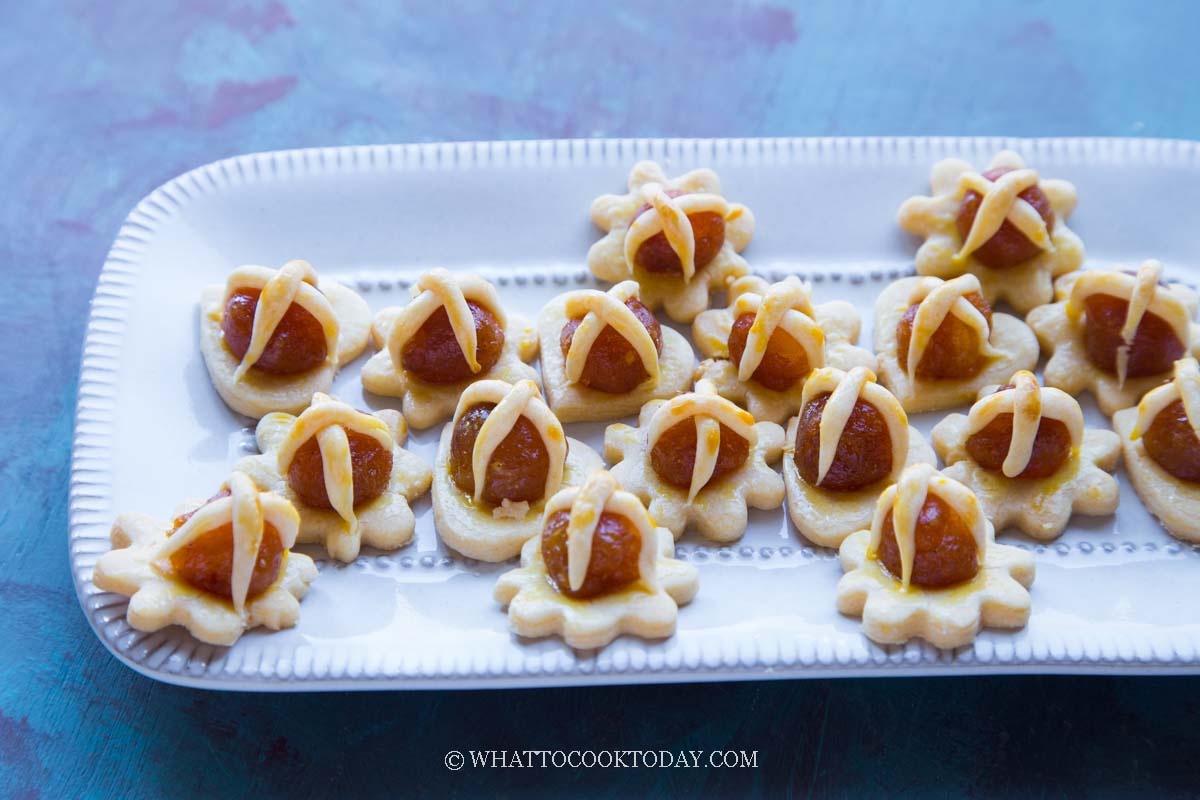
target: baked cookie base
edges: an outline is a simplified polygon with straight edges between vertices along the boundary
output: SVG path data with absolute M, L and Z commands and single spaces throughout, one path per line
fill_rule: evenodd
M 747 526 L 749 507 L 765 510 L 777 509 L 783 501 L 784 487 L 778 472 L 769 466 L 780 458 L 783 446 L 783 429 L 774 423 L 762 422 L 754 424 L 757 440 L 742 467 L 703 488 L 692 502 L 688 503 L 688 491 L 663 482 L 650 466 L 647 438 L 644 432 L 662 400 L 646 404 L 639 416 L 639 429 L 620 424 L 609 425 L 605 434 L 605 458 L 614 464 L 610 471 L 625 490 L 635 495 L 644 503 L 655 522 L 679 538 L 689 526 L 706 538 L 719 543 L 728 543 L 741 538 Z
M 963 585 L 939 590 L 928 590 L 913 586 L 903 593 L 898 581 L 886 573 L 877 562 L 867 557 L 871 530 L 860 530 L 847 537 L 839 548 L 839 558 L 845 573 L 837 584 L 837 609 L 843 615 L 862 618 L 862 630 L 867 637 L 880 644 L 900 644 L 919 637 L 944 650 L 971 644 L 982 627 L 1015 629 L 1026 626 L 1031 608 L 1030 587 L 1035 577 L 1035 562 L 1032 554 L 1018 548 L 994 543 L 990 523 L 985 560 L 975 578 Z
M 451 417 L 455 411 L 459 397 L 468 385 L 478 380 L 493 379 L 513 383 L 528 379 L 541 386 L 541 380 L 536 370 L 527 363 L 537 355 L 538 343 L 530 321 L 515 315 L 508 315 L 504 344 L 499 359 L 492 369 L 466 380 L 451 384 L 430 384 L 419 379 L 406 370 L 394 364 L 387 343 L 401 307 L 391 307 L 377 313 L 372 330 L 373 340 L 378 350 L 363 367 L 361 378 L 365 390 L 378 395 L 401 398 L 401 409 L 408 424 L 418 430 L 428 428 Z
M 898 280 L 885 288 L 876 301 L 874 339 L 880 382 L 894 394 L 908 413 L 915 413 L 943 409 L 973 402 L 981 388 L 990 385 L 1003 385 L 1017 370 L 1035 370 L 1039 354 L 1038 339 L 1027 325 L 1015 317 L 995 312 L 992 318 L 991 346 L 999 353 L 975 377 L 959 380 L 910 380 L 905 370 L 901 369 L 897 355 L 898 349 L 896 329 L 908 306 L 907 299 L 919 278 L 912 277 Z
M 494 597 L 502 606 L 507 605 L 511 629 L 519 636 L 534 638 L 560 635 L 569 646 L 578 649 L 600 648 L 620 635 L 629 634 L 649 639 L 670 637 L 675 630 L 679 606 L 690 602 L 699 588 L 698 572 L 695 566 L 674 559 L 674 538 L 668 529 L 656 528 L 658 536 L 658 556 L 655 564 L 659 588 L 650 592 L 643 582 L 615 594 L 584 600 L 572 599 L 559 593 L 550 581 L 541 553 L 541 534 L 528 540 L 521 549 L 521 566 L 501 575 L 494 590 Z
M 1123 448 L 1125 470 L 1144 505 L 1161 523 L 1171 535 L 1183 541 L 1200 545 L 1200 484 L 1193 484 L 1174 477 L 1161 468 L 1147 452 L 1142 439 L 1132 439 L 1132 433 L 1137 421 L 1138 409 L 1134 407 L 1118 411 L 1112 418 L 1113 426 Z
M 496 563 L 515 557 L 525 542 L 540 533 L 544 503 L 528 507 L 520 517 L 493 514 L 491 509 L 477 507 L 453 482 L 449 475 L 448 464 L 453 424 L 448 422 L 442 433 L 433 472 L 432 502 L 436 529 L 441 540 L 462 555 L 481 561 Z M 603 459 L 585 443 L 567 437 L 568 451 L 565 463 L 562 486 L 577 486 L 593 471 L 603 469 Z
M 541 365 L 543 373 L 547 403 L 561 422 L 607 421 L 632 416 L 649 400 L 670 398 L 690 388 L 695 367 L 695 355 L 684 336 L 667 326 L 661 328 L 663 347 L 659 360 L 659 380 L 655 383 L 648 380 L 626 394 L 613 394 L 570 383 L 566 378 L 565 361 L 560 344 L 561 331 L 568 321 L 565 310 L 565 295 L 560 295 L 549 302 L 539 316 L 538 325 Z
M 224 344 L 221 322 L 224 311 L 225 286 L 221 283 L 208 286 L 202 291 L 200 306 L 200 347 L 211 380 L 225 404 L 239 414 L 256 419 L 274 411 L 297 414 L 308 406 L 314 393 L 328 391 L 338 368 L 355 359 L 365 349 L 371 326 L 371 315 L 368 305 L 357 293 L 337 283 L 321 281 L 320 288 L 332 306 L 339 325 L 337 365 L 326 364 L 299 375 L 270 375 L 251 368 L 239 382 L 234 376 L 241 363 Z
M 836 548 L 853 532 L 870 527 L 879 495 L 893 481 L 886 479 L 854 492 L 834 492 L 812 486 L 802 479 L 794 460 L 794 454 L 799 418 L 794 416 L 788 423 L 783 458 L 783 475 L 786 488 L 786 505 L 789 517 L 802 536 L 817 546 Z M 909 449 L 904 468 L 920 462 L 937 466 L 933 450 L 916 428 L 909 426 Z
M 360 528 L 357 535 L 351 535 L 345 520 L 334 510 L 314 508 L 305 504 L 294 492 L 277 467 L 277 452 L 296 418 L 287 414 L 268 414 L 260 420 L 256 429 L 256 440 L 262 455 L 244 457 L 233 468 L 248 474 L 260 488 L 271 491 L 290 501 L 300 515 L 297 543 L 321 543 L 332 558 L 345 562 L 355 561 L 362 545 L 389 551 L 409 544 L 415 528 L 415 518 L 410 503 L 429 489 L 432 479 L 432 469 L 423 459 L 401 447 L 408 433 L 398 412 L 389 409 L 373 413 L 387 425 L 394 441 L 392 469 L 387 486 L 381 495 L 354 508 Z
M 728 308 L 708 310 L 699 315 L 693 324 L 693 337 L 698 349 L 708 358 L 699 367 L 695 380 L 707 379 L 712 381 L 719 395 L 744 406 L 757 420 L 771 422 L 781 425 L 801 408 L 804 381 L 800 380 L 784 391 L 771 390 L 754 381 L 743 382 L 739 380 L 737 367 L 729 360 L 728 339 L 733 323 L 733 311 Z M 831 301 L 814 307 L 814 319 L 825 334 L 825 365 L 848 371 L 858 365 L 875 371 L 877 367 L 876 357 L 868 350 L 855 345 L 861 329 L 859 314 L 849 302 Z
M 233 645 L 246 630 L 261 626 L 276 630 L 294 626 L 299 618 L 299 602 L 317 576 L 316 566 L 309 556 L 292 551 L 285 553 L 278 580 L 264 592 L 246 602 L 242 613 L 238 613 L 230 602 L 194 588 L 163 573 L 153 563 L 159 549 L 166 540 L 170 526 L 144 514 L 121 514 L 115 522 L 111 534 L 113 549 L 99 558 L 93 573 L 93 583 L 100 589 L 128 596 L 127 621 L 136 630 L 153 632 L 172 624 L 182 625 L 198 640 L 218 646 Z M 178 513 L 185 513 L 199 507 L 201 502 L 184 505 Z
M 1053 475 L 1040 479 L 1010 478 L 979 466 L 967 452 L 968 416 L 953 413 L 938 423 L 931 432 L 934 448 L 947 467 L 941 471 L 947 477 L 961 482 L 976 494 L 985 517 L 1000 531 L 1012 525 L 1039 541 L 1050 541 L 1062 535 L 1073 513 L 1094 516 L 1110 515 L 1116 511 L 1119 501 L 1119 485 L 1111 473 L 1119 461 L 1121 449 L 1118 435 L 1109 430 L 1085 429 L 1077 453 Z

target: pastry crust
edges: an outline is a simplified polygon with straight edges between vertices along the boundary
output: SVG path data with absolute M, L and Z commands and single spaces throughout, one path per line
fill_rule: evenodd
M 484 378 L 514 383 L 521 380 L 532 380 L 540 385 L 540 377 L 529 363 L 538 353 L 538 341 L 532 324 L 521 316 L 506 314 L 499 307 L 493 286 L 477 276 L 453 274 L 439 268 L 422 275 L 413 286 L 414 301 L 407 306 L 386 307 L 376 315 L 372 331 L 374 343 L 379 349 L 364 365 L 361 378 L 365 389 L 375 394 L 401 398 L 401 407 L 408 424 L 419 430 L 428 428 L 444 420 L 453 413 L 460 396 L 469 385 Z M 457 383 L 433 384 L 425 382 L 405 369 L 393 358 L 403 344 L 392 340 L 398 324 L 403 324 L 406 314 L 419 313 L 418 302 L 424 303 L 425 281 L 437 281 L 439 285 L 458 286 L 473 298 L 478 294 L 489 299 L 486 304 L 503 327 L 505 338 L 499 359 L 491 369 Z
M 1033 174 L 1029 178 L 1040 187 L 1053 208 L 1055 219 L 1054 230 L 1048 234 L 1033 208 L 1018 198 L 1008 199 L 995 208 L 997 215 L 1004 211 L 1008 219 L 1023 214 L 1035 233 L 1032 240 L 1044 242 L 1041 254 L 1026 262 L 1009 268 L 991 269 L 968 254 L 958 255 L 963 244 L 955 222 L 967 189 L 990 187 L 1002 193 L 1019 188 L 989 182 L 968 163 L 959 159 L 942 160 L 933 167 L 931 178 L 932 196 L 914 196 L 903 203 L 898 214 L 898 223 L 904 230 L 925 238 L 915 257 L 917 273 L 947 279 L 968 273 L 976 276 L 989 303 L 1005 300 L 1021 314 L 1052 299 L 1052 279 L 1080 267 L 1084 257 L 1084 247 L 1078 236 L 1067 227 L 1066 220 L 1076 207 L 1077 193 L 1073 184 L 1063 180 L 1039 180 L 1035 171 L 1027 170 L 1021 157 L 1012 151 L 1002 151 L 993 158 L 987 169 L 1002 167 Z M 998 227 L 1003 218 L 993 223 Z
M 568 570 L 573 587 L 584 582 L 590 558 L 592 533 L 605 509 L 621 515 L 641 533 L 642 547 L 639 556 L 639 580 L 617 592 L 583 599 L 570 598 L 560 592 L 550 577 L 542 557 L 540 533 L 525 543 L 521 551 L 521 566 L 500 576 L 493 595 L 499 604 L 508 606 L 509 623 L 516 634 L 527 637 L 561 635 L 569 646 L 581 649 L 602 647 L 624 632 L 645 638 L 664 638 L 674 634 L 679 606 L 691 601 L 699 587 L 697 568 L 674 558 L 674 539 L 670 531 L 655 525 L 634 495 L 619 489 L 613 477 L 602 470 L 590 474 L 582 486 L 563 490 L 548 502 L 543 521 L 559 511 L 568 510 L 571 515 L 567 534 Z
M 275 583 L 255 597 L 246 599 L 239 609 L 231 602 L 193 587 L 174 577 L 160 561 L 172 525 L 138 513 L 125 513 L 116 518 L 111 534 L 113 549 L 98 560 L 93 575 L 93 582 L 98 588 L 128 596 L 127 621 L 136 630 L 151 632 L 178 623 L 201 641 L 220 646 L 232 645 L 247 630 L 260 626 L 276 630 L 294 626 L 299 619 L 299 600 L 304 597 L 317 574 L 315 563 L 305 554 L 290 551 L 289 529 L 285 519 L 271 519 L 280 533 L 284 551 L 279 576 Z M 263 492 L 266 499 L 264 513 L 270 520 L 272 509 L 282 518 L 288 515 L 283 509 L 269 506 L 287 503 L 280 498 Z M 179 508 L 179 514 L 191 512 L 205 504 L 195 500 Z M 294 524 L 289 528 L 294 537 Z
M 1097 368 L 1087 355 L 1084 333 L 1085 316 L 1072 317 L 1068 312 L 1068 302 L 1075 284 L 1085 272 L 1079 271 L 1061 277 L 1055 283 L 1056 302 L 1033 309 L 1027 316 L 1028 323 L 1035 333 L 1042 348 L 1051 354 L 1043 372 L 1045 384 L 1074 395 L 1090 390 L 1103 414 L 1111 415 L 1118 410 L 1135 405 L 1143 394 L 1169 378 L 1168 371 L 1158 375 L 1128 378 L 1122 383 L 1118 376 Z M 1158 292 L 1167 293 L 1184 305 L 1189 319 L 1194 316 L 1197 306 L 1197 294 L 1182 284 L 1172 283 Z M 1187 354 L 1194 356 L 1200 355 L 1200 327 L 1191 322 L 1188 327 L 1188 341 L 1184 343 Z
M 1061 535 L 1073 513 L 1094 516 L 1110 515 L 1116 511 L 1119 501 L 1119 489 L 1116 479 L 1109 473 L 1116 468 L 1120 455 L 1120 440 L 1113 431 L 1082 428 L 1082 413 L 1073 397 L 1053 389 L 1040 389 L 1043 396 L 1057 392 L 1056 400 L 1075 405 L 1079 439 L 1073 442 L 1071 456 L 1054 474 L 1044 478 L 1019 478 L 985 469 L 972 459 L 966 447 L 972 428 L 968 415 L 951 414 L 937 424 L 931 432 L 934 448 L 947 467 L 942 471 L 945 476 L 963 483 L 975 493 L 984 514 L 999 531 L 1013 525 L 1036 540 L 1049 541 Z M 995 394 L 998 385 L 980 390 L 980 402 Z
M 306 407 L 315 393 L 328 391 L 339 367 L 355 359 L 365 349 L 371 325 L 371 314 L 366 302 L 355 292 L 331 280 L 319 280 L 319 290 L 326 298 L 336 320 L 336 347 L 325 363 L 305 373 L 294 375 L 273 375 L 250 369 L 239 378 L 237 374 L 241 363 L 225 345 L 221 326 L 226 299 L 231 292 L 244 286 L 236 281 L 241 273 L 252 271 L 275 272 L 263 267 L 241 267 L 225 283 L 206 286 L 201 294 L 199 323 L 201 351 L 212 382 L 224 402 L 235 412 L 256 419 L 273 411 L 298 413 Z M 312 268 L 305 262 L 289 262 L 283 269 L 298 267 L 311 273 Z
M 982 627 L 1021 628 L 1027 623 L 1032 605 L 1028 589 L 1035 577 L 1035 563 L 1032 553 L 994 542 L 994 527 L 976 511 L 975 524 L 980 526 L 981 559 L 977 575 L 963 584 L 940 589 L 927 589 L 903 583 L 886 572 L 871 552 L 873 530 L 857 530 L 844 540 L 838 551 L 844 573 L 837 586 L 837 608 L 842 615 L 861 616 L 864 635 L 880 644 L 900 644 L 919 636 L 939 648 L 950 649 L 971 643 Z M 919 465 L 904 472 L 900 481 L 901 488 L 914 470 L 924 470 L 928 488 L 945 501 L 948 493 L 964 493 L 967 507 L 974 502 L 969 489 L 934 472 L 931 466 Z M 876 516 L 891 505 L 895 492 L 889 488 L 880 498 Z
M 783 501 L 784 487 L 778 472 L 770 466 L 780 458 L 783 446 L 783 429 L 771 422 L 754 423 L 753 417 L 717 395 L 711 385 L 701 381 L 694 392 L 666 401 L 651 401 L 641 409 L 637 429 L 623 424 L 610 425 L 605 434 L 605 458 L 614 464 L 611 471 L 620 484 L 645 504 L 654 520 L 678 538 L 688 526 L 693 526 L 703 537 L 722 543 L 735 541 L 743 536 L 747 524 L 749 507 L 765 510 L 777 509 Z M 729 405 L 726 413 L 741 416 L 742 432 L 752 439 L 747 459 L 741 467 L 702 488 L 691 497 L 689 491 L 664 482 L 650 465 L 651 439 L 656 413 L 668 414 L 670 425 L 688 418 L 706 416 L 703 408 L 688 408 L 704 401 L 704 395 Z
M 874 344 L 877 357 L 880 380 L 897 398 L 908 413 L 942 409 L 971 402 L 981 387 L 1000 383 L 1017 371 L 1033 369 L 1036 365 L 1039 352 L 1037 338 L 1027 325 L 1015 317 L 1000 313 L 993 313 L 989 344 L 992 350 L 988 362 L 976 376 L 959 380 L 946 379 L 928 380 L 917 378 L 914 382 L 900 366 L 898 355 L 897 327 L 910 305 L 913 293 L 932 282 L 940 283 L 939 279 L 926 277 L 902 278 L 886 287 L 877 299 L 875 306 Z
M 625 394 L 603 392 L 570 381 L 567 376 L 566 360 L 561 351 L 560 340 L 561 331 L 568 321 L 567 306 L 572 297 L 584 296 L 589 290 L 562 294 L 549 301 L 540 314 L 537 322 L 543 378 L 548 403 L 560 420 L 566 422 L 603 421 L 622 418 L 636 413 L 647 402 L 654 399 L 671 397 L 690 388 L 695 367 L 695 357 L 686 339 L 667 325 L 661 326 L 662 352 L 658 357 L 657 380 L 653 376 Z M 610 295 L 627 285 L 623 283 L 608 291 Z
M 386 488 L 379 496 L 353 507 L 354 523 L 343 518 L 336 510 L 311 507 L 304 503 L 291 488 L 286 477 L 288 465 L 281 464 L 281 449 L 301 418 L 282 413 L 267 414 L 258 422 L 255 435 L 261 454 L 242 458 L 234 468 L 249 474 L 256 483 L 291 501 L 301 517 L 297 542 L 322 544 L 331 557 L 344 562 L 355 561 L 363 544 L 383 550 L 394 550 L 410 543 L 415 527 L 415 518 L 410 503 L 430 489 L 432 469 L 421 457 L 404 449 L 402 445 L 407 437 L 407 426 L 400 412 L 389 409 L 368 413 L 358 411 L 323 394 L 318 393 L 309 412 L 335 405 L 340 412 L 376 419 L 386 427 L 391 439 L 392 468 Z
M 1158 519 L 1172 536 L 1187 542 L 1200 544 L 1200 485 L 1175 477 L 1162 468 L 1146 450 L 1142 434 L 1167 404 L 1181 398 L 1178 383 L 1185 379 L 1193 384 L 1182 396 L 1189 421 L 1193 418 L 1192 411 L 1195 407 L 1198 379 L 1195 359 L 1184 359 L 1176 362 L 1176 374 L 1172 382 L 1156 388 L 1144 397 L 1138 407 L 1123 409 L 1113 415 L 1112 422 L 1124 451 L 1125 469 L 1145 507 Z
M 670 318 L 678 322 L 689 322 L 709 305 L 709 292 L 723 290 L 729 280 L 747 274 L 750 269 L 739 253 L 747 246 L 755 231 L 755 219 L 750 210 L 739 204 L 728 203 L 721 196 L 720 180 L 712 170 L 699 168 L 669 180 L 658 163 L 643 160 L 633 167 L 628 180 L 628 193 L 621 195 L 603 195 L 594 201 L 591 210 L 592 221 L 607 234 L 589 248 L 588 266 L 599 279 L 614 283 L 629 279 L 636 279 L 641 287 L 641 301 L 652 310 L 663 307 Z M 725 240 L 717 255 L 706 265 L 694 271 L 690 278 L 649 274 L 632 266 L 627 256 L 630 235 L 641 241 L 656 232 L 664 231 L 663 216 L 671 217 L 670 227 L 686 228 L 686 232 L 667 234 L 682 240 L 672 249 L 686 251 L 680 261 L 691 262 L 692 231 L 685 215 L 693 211 L 715 211 L 725 217 Z M 638 209 L 648 202 L 652 207 L 633 224 Z M 684 195 L 675 199 L 664 197 L 663 191 L 680 190 Z
M 711 380 L 721 396 L 745 406 L 756 419 L 781 425 L 799 410 L 805 380 L 801 379 L 784 391 L 771 390 L 752 379 L 745 381 L 739 379 L 739 368 L 729 360 L 728 339 L 735 317 L 735 307 L 742 296 L 756 295 L 762 298 L 781 297 L 786 293 L 807 297 L 810 293 L 808 285 L 793 277 L 772 285 L 758 276 L 748 276 L 734 281 L 729 288 L 727 308 L 706 310 L 694 320 L 692 334 L 696 347 L 706 358 L 697 371 L 697 379 Z M 847 371 L 859 366 L 876 370 L 876 358 L 870 351 L 856 346 L 861 327 L 859 314 L 849 302 L 833 301 L 817 305 L 807 301 L 799 311 L 812 319 L 823 335 L 823 345 L 809 355 L 813 369 L 828 365 Z

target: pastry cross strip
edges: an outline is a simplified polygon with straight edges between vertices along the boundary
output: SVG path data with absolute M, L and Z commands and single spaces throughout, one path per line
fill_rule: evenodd
M 633 220 L 626 234 L 624 245 L 625 258 L 630 265 L 634 264 L 638 250 L 645 241 L 661 232 L 680 261 L 684 282 L 690 281 L 695 273 L 695 237 L 689 214 L 708 212 L 718 213 L 722 218 L 729 217 L 730 205 L 717 193 L 693 193 L 672 197 L 660 182 L 652 181 L 640 186 L 641 197 L 650 208 Z
M 464 390 L 458 406 L 459 411 L 452 424 L 456 426 L 461 415 L 474 406 L 484 403 L 495 404 L 479 430 L 472 451 L 472 468 L 474 480 L 474 501 L 478 503 L 482 501 L 488 467 L 495 452 L 522 417 L 528 419 L 535 427 L 545 446 L 550 461 L 543 497 L 550 497 L 561 485 L 567 450 L 566 438 L 561 424 L 542 399 L 539 389 L 533 381 L 522 380 L 513 385 L 498 381 L 480 381 L 472 384 Z
M 804 386 L 801 408 L 801 414 L 809 402 L 824 394 L 830 394 L 821 413 L 819 428 L 819 453 L 817 485 L 821 484 L 834 462 L 842 435 L 860 397 L 872 405 L 885 420 L 891 441 L 892 461 L 891 474 L 895 474 L 902 469 L 908 457 L 909 434 L 907 418 L 901 406 L 890 393 L 876 383 L 876 374 L 864 367 L 856 367 L 845 373 L 835 369 L 822 369 L 814 372 Z
M 976 331 L 981 345 L 981 353 L 984 357 L 996 354 L 990 343 L 990 330 L 986 317 L 966 299 L 966 294 L 981 293 L 978 277 L 966 274 L 935 285 L 933 281 L 922 281 L 917 284 L 909 302 L 919 304 L 913 323 L 907 354 L 907 372 L 909 380 L 915 383 L 917 369 L 932 338 L 949 315 L 953 315 Z
M 261 357 L 276 329 L 293 302 L 306 310 L 321 324 L 326 340 L 326 363 L 337 363 L 339 324 L 332 305 L 322 292 L 317 289 L 317 275 L 312 266 L 304 260 L 293 260 L 277 270 L 256 266 L 242 266 L 232 272 L 226 283 L 225 302 L 237 291 L 245 289 L 259 289 L 260 295 L 254 312 L 251 340 L 234 376 L 239 382 Z
M 659 375 L 659 360 L 654 341 L 647 329 L 625 302 L 638 296 L 639 287 L 636 281 L 629 280 L 619 283 L 606 292 L 589 290 L 572 293 L 566 301 L 565 312 L 569 319 L 582 317 L 582 321 L 574 333 L 565 361 L 565 373 L 570 382 L 577 383 L 581 378 L 592 347 L 606 326 L 612 326 L 635 350 L 651 382 L 657 382 Z
M 286 552 L 294 545 L 298 531 L 299 517 L 293 506 L 286 500 L 270 492 L 262 492 L 246 474 L 234 471 L 228 482 L 229 496 L 212 501 L 198 508 L 186 522 L 160 546 L 152 561 L 165 574 L 171 574 L 170 556 L 216 528 L 232 523 L 232 561 L 230 581 L 232 603 L 237 614 L 243 613 L 266 523 L 270 523 L 278 533 L 282 549 Z
M 1002 465 L 1002 473 L 1011 479 L 1018 476 L 1029 466 L 1042 417 L 1061 421 L 1067 428 L 1073 449 L 1080 447 L 1084 431 L 1084 420 L 1079 405 L 1070 395 L 1056 390 L 1044 391 L 1033 374 L 1025 369 L 1014 374 L 1010 382 L 1013 386 L 986 396 L 972 406 L 968 415 L 967 435 L 971 436 L 981 431 L 999 415 L 1011 413 L 1013 417 L 1012 433 L 1008 451 Z
M 1146 313 L 1150 312 L 1167 322 L 1178 339 L 1186 347 L 1189 341 L 1190 315 L 1188 308 L 1179 298 L 1158 290 L 1163 268 L 1159 261 L 1151 259 L 1144 262 L 1134 275 L 1116 271 L 1087 271 L 1073 284 L 1065 311 L 1069 320 L 1076 323 L 1086 311 L 1086 300 L 1093 295 L 1104 294 L 1128 300 L 1128 307 L 1121 333 L 1123 344 L 1118 347 L 1116 358 L 1117 375 L 1120 386 L 1124 386 L 1127 377 L 1129 354 L 1139 327 Z
M 1183 358 L 1174 363 L 1173 379 L 1147 393 L 1138 404 L 1137 419 L 1130 438 L 1136 439 L 1142 437 L 1154 422 L 1158 415 L 1168 406 L 1177 401 L 1182 401 L 1186 416 L 1194 432 L 1200 438 L 1200 368 L 1195 358 Z
M 916 551 L 916 530 L 919 516 L 938 471 L 930 464 L 916 464 L 906 469 L 901 475 L 899 481 L 886 489 L 879 498 L 872 524 L 868 550 L 873 559 L 881 543 L 884 521 L 888 511 L 892 510 L 892 522 L 901 561 L 901 591 L 908 592 Z M 937 482 L 936 496 L 951 507 L 970 528 L 977 547 L 977 556 L 980 563 L 984 562 L 988 536 L 988 523 L 980 511 L 977 499 L 967 487 L 956 481 L 942 479 Z
M 688 497 L 689 504 L 709 481 L 715 469 L 721 442 L 721 426 L 723 425 L 748 442 L 752 449 L 757 439 L 753 416 L 717 394 L 712 381 L 700 380 L 692 393 L 681 395 L 663 403 L 652 416 L 648 428 L 647 455 L 651 452 L 660 437 L 670 428 L 689 418 L 694 418 L 696 427 L 696 450 Z
M 793 275 L 783 281 L 770 285 L 763 293 L 747 292 L 738 296 L 733 305 L 733 320 L 750 313 L 755 314 L 738 369 L 738 379 L 744 382 L 750 380 L 764 358 L 771 337 L 777 329 L 782 329 L 802 346 L 813 369 L 824 366 L 824 352 L 825 334 L 815 320 L 810 288 Z
M 360 526 L 354 510 L 354 491 L 353 466 L 347 433 L 351 431 L 374 438 L 385 451 L 390 453 L 396 444 L 386 424 L 380 418 L 362 412 L 323 393 L 316 393 L 311 406 L 298 417 L 280 446 L 278 453 L 278 469 L 280 475 L 286 476 L 298 450 L 315 435 L 320 452 L 323 466 L 325 489 L 332 507 L 347 524 L 351 536 L 358 535 Z
M 953 257 L 956 262 L 961 262 L 973 252 L 988 242 L 1006 221 L 1010 222 L 1031 242 L 1044 251 L 1053 251 L 1055 247 L 1044 220 L 1035 208 L 1018 195 L 1022 192 L 1039 184 L 1039 175 L 1034 169 L 1023 168 L 1010 171 L 993 181 L 974 171 L 963 174 L 960 179 L 960 195 L 974 190 L 982 199 L 969 231 L 960 249 Z
M 477 331 L 468 301 L 472 301 L 487 308 L 495 318 L 500 328 L 506 330 L 507 322 L 500 304 L 498 293 L 490 283 L 475 275 L 454 275 L 444 268 L 435 268 L 421 275 L 412 287 L 413 301 L 403 309 L 396 321 L 388 344 L 395 365 L 402 365 L 402 347 L 438 309 L 445 307 L 454 334 L 463 356 L 473 373 L 477 374 L 483 369 L 477 358 Z
M 569 584 L 572 591 L 578 591 L 585 582 L 591 558 L 593 537 L 603 513 L 607 512 L 622 517 L 639 532 L 641 541 L 638 564 L 640 577 L 650 592 L 658 591 L 655 567 L 657 536 L 655 527 L 645 508 L 635 496 L 620 489 L 616 480 L 609 472 L 600 470 L 592 473 L 582 486 L 557 493 L 546 506 L 545 519 L 561 511 L 569 511 L 567 534 L 567 560 Z

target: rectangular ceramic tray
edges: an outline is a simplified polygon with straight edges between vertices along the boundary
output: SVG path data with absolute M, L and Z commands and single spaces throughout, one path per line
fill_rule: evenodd
M 445 550 L 435 534 L 428 497 L 418 501 L 415 541 L 394 554 L 366 553 L 351 565 L 331 563 L 316 549 L 321 572 L 292 631 L 252 631 L 229 649 L 200 644 L 178 627 L 145 635 L 125 623 L 125 598 L 96 590 L 90 578 L 116 512 L 135 510 L 166 518 L 180 498 L 203 496 L 225 479 L 234 460 L 254 448 L 251 427 L 223 405 L 209 382 L 198 348 L 197 302 L 201 289 L 244 263 L 276 265 L 297 257 L 360 291 L 374 309 L 405 302 L 411 278 L 432 265 L 482 272 L 497 284 L 507 309 L 532 316 L 557 292 L 595 285 L 583 262 L 597 234 L 587 213 L 595 195 L 622 190 L 629 168 L 641 157 L 662 161 L 670 174 L 699 165 L 718 169 L 728 197 L 754 209 L 759 231 L 745 254 L 754 269 L 773 279 L 795 273 L 813 282 L 817 300 L 848 299 L 865 315 L 862 342 L 870 343 L 872 300 L 888 281 L 910 271 L 915 243 L 894 224 L 899 202 L 928 188 L 929 167 L 940 158 L 956 155 L 981 164 L 1004 146 L 1016 149 L 1045 174 L 1076 183 L 1081 202 L 1070 222 L 1087 246 L 1091 266 L 1160 258 L 1173 276 L 1195 283 L 1200 271 L 1194 209 L 1200 208 L 1200 146 L 1189 141 L 938 139 L 637 140 L 516 142 L 362 147 L 267 153 L 227 159 L 189 172 L 153 192 L 127 217 L 100 276 L 84 344 L 70 486 L 69 556 L 80 602 L 96 633 L 115 656 L 146 675 L 173 683 L 228 689 L 464 688 L 829 676 L 1051 672 L 1200 673 L 1200 549 L 1175 541 L 1148 515 L 1122 475 L 1121 508 L 1115 517 L 1077 522 L 1057 541 L 1043 546 L 1008 532 L 1000 538 L 1035 551 L 1038 571 L 1029 626 L 1015 633 L 983 632 L 973 645 L 945 653 L 921 642 L 880 648 L 835 611 L 836 553 L 801 541 L 782 510 L 753 513 L 745 538 L 724 548 L 685 535 L 678 555 L 700 567 L 701 588 L 695 601 L 681 609 L 676 636 L 661 642 L 623 637 L 600 651 L 574 652 L 558 639 L 526 641 L 510 635 L 507 617 L 491 598 L 495 578 L 513 565 L 473 563 Z M 333 391 L 359 407 L 380 407 L 381 398 L 364 398 L 358 375 L 365 356 L 341 371 Z M 409 447 L 432 461 L 439 427 L 413 434 Z M 568 433 L 599 446 L 604 425 L 568 425 Z M 1087 397 L 1088 425 L 1106 424 Z M 927 433 L 938 414 L 913 420 Z

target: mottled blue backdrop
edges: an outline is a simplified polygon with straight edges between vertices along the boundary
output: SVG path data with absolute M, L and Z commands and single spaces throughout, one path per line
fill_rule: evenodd
M 158 685 L 127 670 L 103 651 L 76 604 L 66 561 L 66 484 L 80 342 L 93 282 L 118 224 L 137 200 L 163 181 L 198 164 L 245 151 L 320 145 L 530 137 L 902 134 L 982 134 L 1200 137 L 1200 6 L 1189 2 L 922 3 L 602 2 L 319 2 L 315 0 L 48 3 L 0 0 L 0 268 L 3 277 L 0 350 L 0 797 L 231 795 L 427 794 L 551 791 L 667 794 L 679 790 L 730 793 L 984 795 L 1195 794 L 1200 787 L 1200 684 L 1190 679 L 1025 678 L 804 682 L 505 692 L 298 696 L 215 694 Z M 740 748 L 760 751 L 755 770 L 445 770 L 445 750 L 476 748 Z

